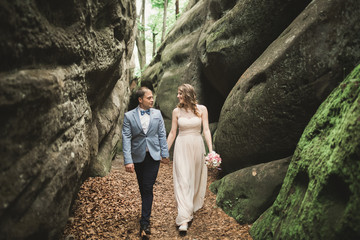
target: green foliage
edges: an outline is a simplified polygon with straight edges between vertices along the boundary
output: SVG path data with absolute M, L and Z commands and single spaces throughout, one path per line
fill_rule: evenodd
M 135 77 L 140 78 L 141 74 L 141 72 L 142 72 L 140 68 L 136 68 L 134 72 Z
M 164 4 L 165 0 L 151 0 L 152 7 L 155 8 L 163 9 L 164 8 Z M 172 0 L 168 0 L 168 8 L 169 6 L 172 2 Z
M 164 0 L 151 0 L 152 9 L 152 13 L 147 21 L 147 35 L 146 39 L 150 42 L 152 43 L 152 35 L 154 32 L 157 36 L 156 39 L 157 47 L 159 47 L 161 43 L 160 41 L 162 32 L 163 17 L 164 11 L 163 13 L 164 7 Z M 176 19 L 175 12 L 175 4 L 174 0 L 168 0 L 167 14 L 166 25 L 167 26 L 166 33 L 166 35 L 175 23 Z M 188 0 L 180 0 L 179 5 L 180 10 L 178 16 L 179 17 L 185 8 L 188 2 Z
M 164 2 L 164 0 L 151 0 L 150 3 L 151 1 L 152 8 L 160 8 L 158 9 L 163 8 Z
M 147 65 L 145 65 L 143 69 L 137 68 L 135 69 L 134 73 L 135 77 L 139 78 L 140 79 L 142 72 L 146 69 Z M 139 79 L 138 84 L 140 87 L 141 82 Z
M 152 53 L 153 33 L 155 33 L 156 37 L 155 42 L 156 40 L 156 48 L 158 48 L 161 44 L 162 27 L 163 23 L 164 5 L 164 0 L 150 0 L 151 5 L 151 9 L 144 10 L 151 15 L 145 20 L 146 25 L 144 27 L 141 23 L 140 19 L 137 19 L 137 22 L 139 31 L 145 30 L 146 52 L 149 54 Z M 166 35 L 170 31 L 175 23 L 176 19 L 175 12 L 175 0 L 168 0 L 167 12 L 166 27 L 167 25 L 166 31 Z M 178 18 L 185 8 L 189 0 L 179 0 L 179 11 Z M 136 68 L 135 71 L 135 76 L 140 77 L 143 70 Z M 151 61 L 151 56 L 148 55 L 146 59 Z
M 137 23 L 139 34 L 138 32 L 140 40 L 144 40 L 145 39 L 146 41 L 146 30 L 147 30 L 145 26 L 143 26 L 139 18 L 137 18 Z M 142 32 L 144 31 L 145 32 L 145 36 L 143 36 Z
M 139 18 L 137 18 L 137 22 L 138 30 L 141 31 L 145 30 L 146 32 L 145 26 L 143 26 Z
M 151 14 L 148 21 L 148 25 L 147 25 L 151 31 L 151 33 L 155 33 L 157 34 L 161 32 L 162 30 L 162 24 L 163 16 L 162 12 L 159 11 L 154 14 Z M 152 42 L 152 37 L 151 40 Z

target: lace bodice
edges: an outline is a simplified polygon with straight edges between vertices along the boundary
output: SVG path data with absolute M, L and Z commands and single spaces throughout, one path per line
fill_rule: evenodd
M 201 118 L 196 115 L 191 111 L 187 111 L 183 109 L 180 108 L 179 111 L 180 113 L 178 118 L 179 134 L 179 135 L 190 134 L 200 134 L 201 132 Z

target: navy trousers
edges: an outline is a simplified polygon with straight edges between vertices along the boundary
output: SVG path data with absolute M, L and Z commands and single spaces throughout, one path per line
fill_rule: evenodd
M 140 223 L 142 225 L 150 225 L 150 220 L 153 198 L 153 186 L 155 183 L 159 169 L 160 161 L 155 161 L 147 151 L 145 158 L 143 162 L 134 164 L 140 192 L 141 196 L 142 203 L 142 207 Z

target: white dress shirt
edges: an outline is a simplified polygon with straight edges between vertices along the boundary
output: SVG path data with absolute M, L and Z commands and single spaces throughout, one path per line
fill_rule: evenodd
M 145 134 L 147 133 L 150 121 L 150 115 L 149 115 L 146 113 L 143 115 L 142 116 L 140 111 L 143 110 L 143 111 L 145 110 L 139 107 L 139 111 L 138 112 L 140 119 L 141 124 L 144 132 Z

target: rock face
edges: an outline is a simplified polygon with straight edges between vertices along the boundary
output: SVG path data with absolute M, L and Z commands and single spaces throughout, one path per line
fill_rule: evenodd
M 243 224 L 248 223 L 252 223 L 268 208 L 272 205 L 279 192 L 289 165 L 291 157 L 242 169 L 227 175 L 220 180 L 213 182 L 210 186 L 211 191 L 216 194 L 216 204 L 223 209 L 228 215 L 233 217 L 238 222 Z
M 231 89 L 241 75 L 251 64 L 306 6 L 309 1 L 287 0 L 276 1 L 272 0 L 259 0 L 255 1 L 249 0 L 242 1 L 226 0 L 202 0 L 191 2 L 191 8 L 181 16 L 174 27 L 169 33 L 159 49 L 155 58 L 142 75 L 142 80 L 147 80 L 153 82 L 157 94 L 156 103 L 163 113 L 167 131 L 171 126 L 171 114 L 177 103 L 177 87 L 183 83 L 190 83 L 195 87 L 200 102 L 208 107 L 210 122 L 217 122 L 222 105 Z
M 88 2 L 80 1 L 52 1 L 40 0 L 22 1 L 0 1 L 0 52 L 2 60 L 0 67 L 0 197 L 0 239 L 55 239 L 66 223 L 71 202 L 77 192 L 83 177 L 90 175 L 105 175 L 109 169 L 111 160 L 119 140 L 122 116 L 128 101 L 129 92 L 128 87 L 129 78 L 127 68 L 133 49 L 134 38 L 135 10 L 134 2 L 129 0 Z
M 240 169 L 284 158 L 293 154 L 303 131 L 317 109 L 330 93 L 359 62 L 360 56 L 360 13 L 360 6 L 356 0 L 315 0 L 311 1 L 287 0 L 276 1 L 254 0 L 192 0 L 188 10 L 178 20 L 159 49 L 155 58 L 143 74 L 142 79 L 153 83 L 156 93 L 156 105 L 162 111 L 167 129 L 171 127 L 171 114 L 178 101 L 176 97 L 178 85 L 186 82 L 194 85 L 200 102 L 208 107 L 210 123 L 218 122 L 214 138 L 215 150 L 220 153 L 223 160 L 222 168 L 224 173 L 231 173 Z M 233 195 L 227 193 L 244 185 L 243 181 L 233 176 L 244 174 L 245 170 L 232 176 L 231 185 L 228 177 L 218 185 L 219 203 L 231 215 L 242 222 L 252 222 L 273 200 L 263 205 L 245 205 L 236 203 Z M 254 179 L 252 192 L 259 192 L 265 187 Z M 235 210 L 230 208 L 225 202 L 240 206 Z M 280 184 L 280 176 L 276 176 L 276 182 Z
M 207 22 L 206 29 L 202 32 L 199 43 L 201 66 L 207 82 L 214 86 L 225 99 L 238 80 L 242 73 L 257 59 L 273 40 L 275 40 L 280 34 L 290 23 L 308 4 L 310 0 L 303 1 L 285 0 L 278 1 L 274 0 L 247 0 L 243 1 L 217 0 L 209 1 L 209 14 L 212 20 Z
M 243 74 L 227 98 L 222 109 L 215 138 L 215 148 L 221 155 L 224 161 L 222 167 L 227 173 L 245 167 L 282 158 L 293 154 L 296 145 L 306 125 L 318 107 L 331 91 L 358 62 L 360 58 L 360 24 L 360 7 L 356 0 L 345 1 L 337 0 L 314 0 L 309 5 L 292 23 Z
M 360 219 L 359 215 L 360 209 L 360 182 L 359 177 L 360 167 L 359 163 L 360 155 L 360 66 L 358 66 L 332 93 L 320 107 L 306 128 L 298 144 L 283 185 L 275 202 L 254 224 L 251 230 L 251 234 L 255 240 L 280 239 L 360 239 Z

